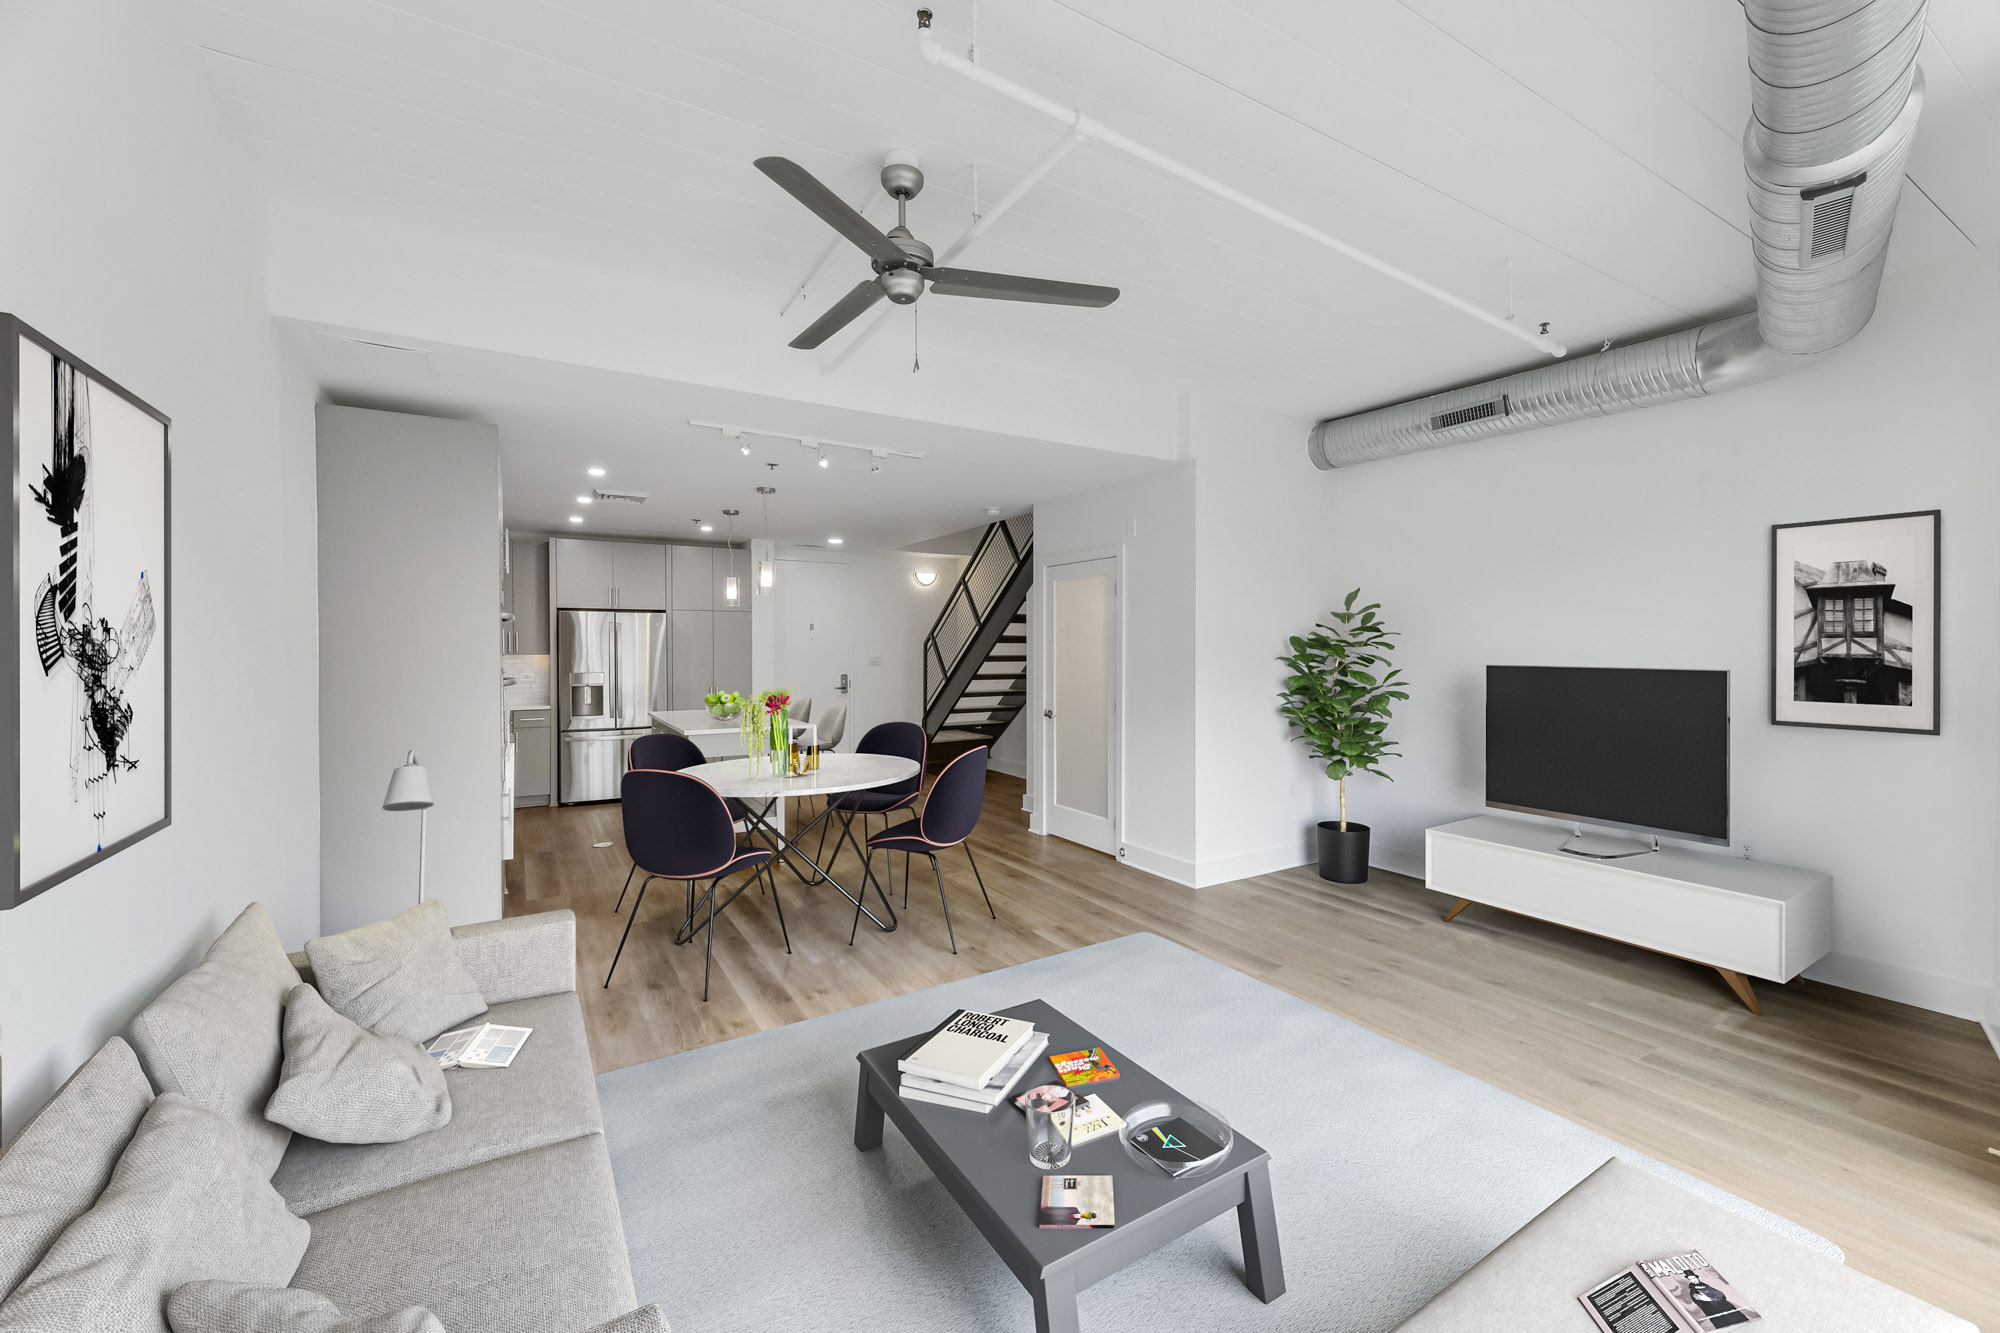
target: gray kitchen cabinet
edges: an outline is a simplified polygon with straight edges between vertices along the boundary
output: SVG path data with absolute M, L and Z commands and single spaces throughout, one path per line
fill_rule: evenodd
M 558 609 L 604 609 L 613 606 L 612 548 L 620 544 L 572 539 L 552 539 L 549 544 L 553 595 Z
M 503 638 L 506 652 L 524 654 L 545 654 L 549 652 L 549 542 L 530 538 L 513 538 L 510 542 L 510 557 L 502 608 L 513 614 L 513 619 L 505 624 Z
M 669 701 L 673 709 L 698 709 L 704 706 L 704 696 L 716 690 L 714 667 L 715 614 L 709 612 L 675 610 L 671 614 Z
M 611 542 L 612 585 L 617 609 L 665 611 L 669 608 L 669 548 L 657 543 Z
M 675 611 L 705 611 L 714 609 L 713 576 L 713 552 L 711 548 L 694 546 L 677 546 L 672 549 L 673 559 L 672 582 L 672 606 Z
M 751 615 L 747 609 L 740 611 L 718 611 L 713 614 L 713 691 L 733 691 L 748 697 L 751 690 Z
M 514 806 L 548 805 L 553 791 L 553 711 L 545 708 L 512 710 L 510 719 L 515 745 Z

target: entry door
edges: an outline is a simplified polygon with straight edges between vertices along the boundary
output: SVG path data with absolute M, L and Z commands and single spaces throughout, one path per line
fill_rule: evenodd
M 1117 845 L 1116 813 L 1118 804 L 1117 723 L 1119 672 L 1117 657 L 1118 561 L 1109 558 L 1048 566 L 1049 696 L 1044 712 L 1051 794 L 1047 827 L 1049 833 L 1115 856 Z
M 830 707 L 847 699 L 853 665 L 853 604 L 850 568 L 847 564 L 797 560 L 779 560 L 774 571 L 776 607 L 775 679 L 758 688 L 782 687 L 812 700 L 813 719 L 823 718 Z

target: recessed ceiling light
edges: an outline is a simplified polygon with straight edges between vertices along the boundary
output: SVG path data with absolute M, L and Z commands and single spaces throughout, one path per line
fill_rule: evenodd
M 703 523 L 700 527 L 700 531 L 704 533 L 712 533 L 714 529 L 712 523 Z
M 584 521 L 582 516 L 578 515 L 570 515 L 568 521 L 572 523 L 576 523 L 580 524 Z
M 588 475 L 595 477 L 602 477 L 606 475 L 606 470 L 601 467 L 594 466 L 587 469 Z
M 838 536 L 834 536 L 827 539 L 829 545 L 838 545 L 843 544 L 844 539 Z
M 587 505 L 593 502 L 593 497 L 586 495 L 578 495 L 576 498 L 577 503 Z
M 817 463 L 820 468 L 825 469 L 830 468 L 830 461 L 827 455 L 821 452 L 818 457 Z

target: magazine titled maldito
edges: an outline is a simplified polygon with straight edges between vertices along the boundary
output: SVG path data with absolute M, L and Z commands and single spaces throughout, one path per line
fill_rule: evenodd
M 1601 1333 L 1708 1333 L 1751 1323 L 1761 1318 L 1699 1251 L 1688 1251 L 1639 1262 L 1578 1297 Z

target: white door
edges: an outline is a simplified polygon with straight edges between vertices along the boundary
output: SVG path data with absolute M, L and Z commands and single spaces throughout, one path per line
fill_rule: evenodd
M 1052 834 L 1115 856 L 1117 845 L 1116 818 L 1119 776 L 1117 761 L 1118 658 L 1118 561 L 1106 558 L 1049 566 L 1047 610 L 1049 685 L 1044 715 L 1050 795 L 1047 831 Z
M 813 718 L 823 717 L 829 706 L 847 699 L 853 664 L 853 605 L 850 567 L 846 564 L 780 559 L 775 565 L 775 679 L 759 688 L 785 687 L 796 697 L 811 698 Z

